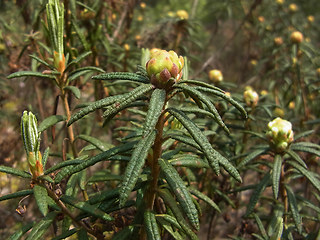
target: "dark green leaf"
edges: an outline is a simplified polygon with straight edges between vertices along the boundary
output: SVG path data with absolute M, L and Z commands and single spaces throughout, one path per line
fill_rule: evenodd
M 87 66 L 89 67 L 82 67 L 75 70 L 70 73 L 69 73 L 67 81 L 70 82 L 78 78 L 79 77 L 88 73 L 100 72 L 104 72 L 104 70 L 100 68 L 91 66 Z
M 44 216 L 46 216 L 48 212 L 48 206 L 47 199 L 48 195 L 47 191 L 45 187 L 39 185 L 35 185 L 33 189 L 34 196 L 36 200 L 38 207 L 40 211 L 43 215 Z
M 145 158 L 146 158 L 151 146 L 153 145 L 155 139 L 156 133 L 157 132 L 153 131 L 141 139 L 137 145 L 136 145 L 131 157 L 131 159 L 128 164 L 125 171 L 122 184 L 120 190 L 120 206 L 123 206 L 127 200 L 127 199 L 129 195 L 136 183 L 139 176 L 140 171 L 143 166 L 145 162 Z
M 180 84 L 176 86 L 179 88 L 180 88 L 190 94 L 194 95 L 206 105 L 208 109 L 214 116 L 214 118 L 219 125 L 228 133 L 230 133 L 228 129 L 221 118 L 217 110 L 214 105 L 208 97 L 197 90 L 196 89 L 185 84 Z
M 220 213 L 221 211 L 217 204 L 210 198 L 201 192 L 193 188 L 189 188 L 190 193 L 195 196 L 202 200 L 208 204 Z
M 160 234 L 156 220 L 154 213 L 148 210 L 144 213 L 144 223 L 147 235 L 147 239 L 150 240 L 161 240 Z
M 275 199 L 279 198 L 278 197 L 279 188 L 280 180 L 282 165 L 282 156 L 278 154 L 276 155 L 275 156 L 273 165 L 272 176 L 272 188 L 274 196 Z
M 29 55 L 29 56 L 42 64 L 53 70 L 54 70 L 54 67 L 49 64 L 43 60 L 34 55 Z
M 79 138 L 88 142 L 95 146 L 95 147 L 101 151 L 105 151 L 108 150 L 113 147 L 113 145 L 105 143 L 98 139 L 94 137 L 82 134 L 78 135 L 77 138 Z
M 55 179 L 55 183 L 58 183 L 65 177 L 80 171 L 101 161 L 108 160 L 108 158 L 122 152 L 126 152 L 132 149 L 132 147 L 137 143 L 135 142 L 130 142 L 117 147 L 115 147 L 104 152 L 94 156 L 85 161 L 84 161 L 76 166 L 74 166 L 71 168 L 65 168 L 60 171 L 57 175 Z
M 56 216 L 57 213 L 55 212 L 49 212 L 45 218 L 44 218 L 33 227 L 32 230 L 26 239 L 27 240 L 37 240 L 42 238 L 42 237 L 46 232 L 54 220 Z
M 182 213 L 176 201 L 172 196 L 170 192 L 166 189 L 160 189 L 162 190 L 158 190 L 158 192 L 165 203 L 171 210 L 173 212 L 174 216 L 177 220 L 179 224 L 182 228 L 185 233 L 193 240 L 198 240 L 198 238 L 196 234 L 191 230 L 191 228 L 184 218 Z
M 117 95 L 119 96 L 114 96 L 108 97 L 104 99 L 99 100 L 82 109 L 78 112 L 76 114 L 72 115 L 69 121 L 68 122 L 67 126 L 69 126 L 74 122 L 80 119 L 90 113 L 96 110 L 107 106 L 110 105 L 123 97 L 123 95 Z
M 29 190 L 23 190 L 13 193 L 1 196 L 0 199 L 0 201 L 2 201 L 15 198 L 27 196 L 33 194 L 33 190 L 31 189 L 27 189 Z
M 194 203 L 193 204 L 192 198 L 185 184 L 175 169 L 170 163 L 163 159 L 159 159 L 159 164 L 167 182 L 168 182 L 170 188 L 177 198 L 178 202 L 179 202 L 181 207 L 185 213 L 193 227 L 197 230 L 199 230 L 199 222 L 197 210 Z
M 162 112 L 166 99 L 166 91 L 163 89 L 155 89 L 152 94 L 151 97 L 147 114 L 144 125 L 143 136 L 145 136 L 155 129 L 155 127 Z
M 18 240 L 27 232 L 33 227 L 34 223 L 32 222 L 30 223 L 29 223 L 23 226 L 18 230 L 11 236 L 10 236 L 9 240 Z
M 79 55 L 78 57 L 74 59 L 67 65 L 66 70 L 68 70 L 70 66 L 75 65 L 73 64 L 77 64 L 91 54 L 93 53 L 90 51 L 86 51 L 88 52 L 85 52 Z
M 79 89 L 80 88 L 78 88 L 74 86 L 66 86 L 64 89 L 70 90 L 77 99 L 80 99 L 81 95 L 81 93 Z
M 267 152 L 270 149 L 266 148 L 268 149 L 259 149 L 252 152 L 243 159 L 238 166 L 238 168 L 240 168 L 244 166 L 248 163 L 254 159 L 258 156 L 263 154 Z
M 92 205 L 87 202 L 80 202 L 75 198 L 74 198 L 70 196 L 64 195 L 59 199 L 65 203 L 66 203 L 76 208 L 81 210 L 86 213 L 88 213 L 91 215 L 106 221 L 111 221 L 114 219 L 111 217 L 106 213 L 100 210 L 96 207 Z
M 293 161 L 287 161 L 287 163 L 294 167 L 297 170 L 308 179 L 313 186 L 320 192 L 320 181 L 314 176 L 312 172 L 309 171 L 299 164 Z
M 170 164 L 174 166 L 179 166 L 191 168 L 209 168 L 209 165 L 198 156 L 187 154 L 183 155 L 174 157 L 169 160 Z
M 291 158 L 297 162 L 302 166 L 306 168 L 308 168 L 305 162 L 301 159 L 299 155 L 293 151 L 289 149 L 285 152 L 291 157 Z
M 47 147 L 42 157 L 42 162 L 43 168 L 45 168 L 49 155 L 50 148 L 48 147 Z
M 46 78 L 55 79 L 55 76 L 46 74 L 38 73 L 40 72 L 26 71 L 19 71 L 21 72 L 16 72 L 11 74 L 6 78 L 11 79 L 11 78 L 28 77 L 39 77 Z
M 128 93 L 123 95 L 123 97 L 115 102 L 110 106 L 108 106 L 104 112 L 103 117 L 106 118 L 115 114 L 124 109 L 129 105 L 135 101 L 137 99 L 153 89 L 154 89 L 154 86 L 150 84 L 144 84 L 140 86 Z
M 212 94 L 217 96 L 225 100 L 235 107 L 237 109 L 238 109 L 245 119 L 246 118 L 248 117 L 247 114 L 246 110 L 242 107 L 242 105 L 229 96 L 224 92 L 221 92 L 221 90 L 211 89 L 213 88 L 200 87 L 195 88 L 200 91 L 206 92 L 208 93 L 212 93 Z
M 277 220 L 276 228 L 274 232 L 270 238 L 270 240 L 277 240 L 281 239 L 282 234 L 283 230 L 283 219 L 282 217 L 278 217 Z
M 263 239 L 267 240 L 268 238 L 268 236 L 261 220 L 257 214 L 253 213 L 252 213 L 254 217 L 260 231 L 263 237 L 262 239 Z
M 295 195 L 293 191 L 290 186 L 286 185 L 285 187 L 286 187 L 288 199 L 289 206 L 291 211 L 292 215 L 295 225 L 298 230 L 298 231 L 301 235 L 302 229 L 302 221 L 301 216 L 300 216 L 298 207 Z
M 0 166 L 0 172 L 2 172 L 13 175 L 18 176 L 24 178 L 31 178 L 31 175 L 29 173 L 22 171 L 18 169 L 13 168 L 5 166 Z
M 134 82 L 149 83 L 150 83 L 150 80 L 146 77 L 135 73 L 123 72 L 111 72 L 113 73 L 108 73 L 102 74 L 92 77 L 93 79 L 104 80 L 129 80 Z
M 303 146 L 296 144 L 292 144 L 290 147 L 291 150 L 298 151 L 307 152 L 318 156 L 319 158 L 320 156 L 320 150 L 317 150 L 313 148 L 305 146 Z
M 250 201 L 247 207 L 247 210 L 245 216 L 246 216 L 250 215 L 259 199 L 262 193 L 269 183 L 271 176 L 269 171 L 263 178 L 260 182 L 256 187 L 251 196 Z
M 42 132 L 48 128 L 54 125 L 59 122 L 64 121 L 67 119 L 66 116 L 58 115 L 54 115 L 50 116 L 43 120 L 40 124 L 38 128 L 38 132 Z

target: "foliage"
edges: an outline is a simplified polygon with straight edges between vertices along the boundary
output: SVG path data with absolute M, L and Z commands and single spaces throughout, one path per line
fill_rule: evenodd
M 320 155 L 319 134 L 319 89 L 320 76 L 318 20 L 315 9 L 320 7 L 317 1 L 299 2 L 275 0 L 206 1 L 118 1 L 32 0 L 28 1 L 0 1 L 0 58 L 1 66 L 0 85 L 0 131 L 5 140 L 0 140 L 1 180 L 21 181 L 14 187 L 3 181 L 0 202 L 8 205 L 9 212 L 15 211 L 24 217 L 6 229 L 5 238 L 16 239 L 39 239 L 43 237 L 53 239 L 179 239 L 318 239 L 320 235 L 319 224 L 320 181 L 318 172 Z

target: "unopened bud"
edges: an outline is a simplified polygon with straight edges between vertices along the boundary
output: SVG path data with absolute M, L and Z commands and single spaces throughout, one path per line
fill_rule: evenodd
M 150 52 L 150 60 L 146 64 L 146 68 L 148 75 L 151 79 L 151 83 L 155 85 L 158 88 L 165 88 L 169 87 L 175 83 L 181 78 L 182 74 L 182 69 L 184 65 L 184 60 L 182 56 L 178 56 L 173 50 L 168 52 L 164 50 L 156 49 L 151 49 Z
M 270 146 L 277 152 L 280 153 L 287 149 L 290 143 L 293 142 L 294 138 L 293 136 L 294 134 L 292 130 L 292 124 L 288 121 L 281 119 L 279 117 L 268 123 L 268 129 L 266 133 L 266 135 L 269 141 Z
M 290 39 L 292 43 L 297 44 L 301 43 L 303 40 L 303 34 L 301 32 L 297 31 L 293 32 L 292 33 L 290 36 Z
M 244 95 L 243 95 L 247 106 L 251 107 L 255 107 L 257 105 L 259 98 L 259 96 L 257 92 L 252 89 L 248 88 L 250 89 L 248 89 L 244 91 Z
M 209 71 L 209 79 L 215 83 L 222 82 L 223 80 L 223 75 L 221 71 L 216 69 L 212 69 L 214 70 Z

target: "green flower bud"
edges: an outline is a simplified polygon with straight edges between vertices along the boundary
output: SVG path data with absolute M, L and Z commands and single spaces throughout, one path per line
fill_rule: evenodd
M 158 88 L 166 88 L 171 86 L 175 83 L 181 78 L 182 74 L 182 69 L 184 65 L 184 60 L 182 56 L 178 56 L 173 50 L 168 52 L 164 50 L 156 49 L 151 49 L 150 52 L 150 60 L 146 64 L 146 68 L 148 75 L 151 79 L 151 83 Z
M 37 127 L 37 120 L 34 114 L 31 112 L 24 111 L 22 116 L 21 119 L 21 134 L 27 156 L 27 161 L 28 159 L 29 166 L 34 178 L 38 176 L 43 174 L 42 159 L 41 154 L 39 150 L 40 146 L 40 138 Z
M 284 120 L 279 117 L 268 123 L 268 130 L 266 134 L 267 137 L 269 141 L 270 146 L 277 152 L 280 153 L 287 149 L 290 143 L 294 140 L 293 136 L 292 125 L 289 121 Z

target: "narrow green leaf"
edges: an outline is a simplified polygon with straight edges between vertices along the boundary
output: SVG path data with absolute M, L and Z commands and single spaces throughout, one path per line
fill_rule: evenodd
M 29 223 L 23 226 L 12 235 L 10 236 L 9 240 L 20 240 L 22 236 L 32 228 L 34 224 L 34 222 L 30 222 L 32 223 Z
M 170 224 L 176 228 L 183 231 L 183 229 L 182 228 L 178 222 L 178 220 L 174 217 L 168 214 L 157 214 L 156 217 L 157 220 L 162 219 Z
M 191 168 L 209 168 L 209 165 L 198 156 L 194 155 L 186 154 L 185 155 L 177 156 L 169 160 L 170 164 L 174 166 L 179 166 Z
M 181 111 L 177 109 L 172 108 L 168 108 L 168 112 L 178 120 L 187 130 L 194 140 L 198 143 L 206 157 L 207 158 L 210 165 L 218 176 L 219 172 L 219 163 L 222 164 L 226 171 L 233 177 L 238 181 L 241 182 L 241 178 L 238 172 L 234 166 L 224 157 L 218 152 L 212 148 L 212 145 L 211 145 L 206 137 L 201 131 L 195 124 L 192 120 L 188 118 L 186 114 L 185 114 Z
M 193 147 L 201 151 L 201 147 L 194 141 L 194 139 L 188 136 L 185 136 L 181 134 L 180 135 L 171 133 L 168 133 L 168 137 L 170 137 L 170 138 L 178 141 L 185 144 Z
M 135 185 L 139 176 L 140 171 L 143 166 L 145 162 L 145 158 L 147 157 L 148 152 L 150 148 L 153 144 L 155 139 L 156 133 L 157 132 L 153 131 L 150 134 L 142 138 L 136 146 L 132 154 L 131 159 L 128 164 L 125 171 L 122 184 L 120 190 L 120 206 L 123 206 L 127 200 L 128 197 Z
M 320 150 L 317 150 L 313 148 L 305 146 L 298 145 L 296 144 L 292 144 L 290 147 L 291 150 L 298 151 L 307 152 L 318 156 L 319 158 L 320 156 Z
M 290 149 L 289 148 L 286 152 L 290 157 L 302 166 L 306 168 L 308 168 L 305 162 L 301 159 L 299 155 Z
M 260 149 L 256 150 L 247 155 L 240 163 L 238 166 L 238 168 L 244 167 L 247 164 L 258 156 L 263 154 L 267 152 L 270 149 Z
M 256 187 L 251 196 L 249 203 L 247 207 L 247 210 L 245 216 L 246 216 L 250 215 L 259 199 L 262 193 L 269 183 L 271 176 L 269 171 L 263 178 L 260 182 Z
M 35 195 L 36 202 L 40 211 L 43 215 L 44 216 L 46 216 L 48 212 L 48 206 L 47 199 L 48 195 L 47 191 L 45 187 L 39 185 L 35 185 L 33 189 L 34 197 Z
M 50 148 L 48 147 L 47 147 L 42 157 L 42 162 L 43 168 L 45 168 L 49 155 Z
M 200 87 L 196 87 L 197 90 L 209 93 L 213 93 L 212 94 L 217 96 L 225 100 L 235 107 L 243 116 L 245 118 L 249 117 L 247 115 L 247 114 L 246 110 L 243 108 L 241 104 L 236 101 L 231 97 L 226 94 L 225 92 L 221 92 L 220 90 L 212 89 L 213 88 Z
M 276 228 L 274 232 L 270 238 L 270 240 L 277 240 L 281 239 L 282 234 L 283 230 L 283 219 L 282 217 L 278 217 L 277 220 Z
M 42 237 L 46 232 L 52 223 L 55 218 L 57 214 L 56 212 L 49 212 L 45 218 L 44 218 L 33 227 L 32 230 L 26 239 L 27 240 L 37 240 L 42 238 Z
M 65 167 L 68 166 L 73 165 L 77 165 L 83 163 L 83 160 L 78 158 L 76 159 L 69 160 L 62 162 L 60 162 L 48 169 L 44 172 L 45 175 L 49 174 L 55 171 Z
M 104 99 L 99 100 L 82 109 L 78 112 L 76 114 L 72 115 L 69 121 L 68 122 L 67 126 L 69 126 L 74 122 L 82 118 L 88 114 L 96 110 L 107 106 L 115 102 L 123 97 L 123 95 L 117 95 L 119 96 L 114 96 L 108 97 Z
M 211 84 L 207 83 L 203 81 L 193 80 L 180 80 L 179 83 L 179 85 L 184 83 L 191 84 L 204 87 L 206 88 L 213 89 L 217 91 L 221 91 L 219 92 L 224 93 L 226 92 L 221 89 Z
M 28 55 L 33 59 L 34 59 L 44 65 L 53 70 L 54 70 L 54 67 L 43 60 L 34 55 Z
M 65 203 L 66 203 L 76 208 L 81 210 L 86 213 L 88 213 L 91 215 L 106 221 L 112 221 L 113 219 L 111 216 L 104 212 L 100 210 L 96 207 L 92 205 L 87 202 L 81 202 L 77 200 L 77 199 L 70 196 L 64 195 L 59 199 Z
M 78 99 L 80 99 L 81 95 L 81 93 L 79 89 L 80 88 L 78 88 L 74 86 L 67 86 L 63 89 L 66 89 L 72 92 L 73 95 Z
M 113 145 L 105 143 L 98 139 L 94 137 L 82 134 L 81 134 L 76 137 L 77 138 L 78 138 L 86 141 L 90 143 L 95 146 L 95 147 L 101 151 L 105 151 L 108 150 L 113 147 Z
M 92 54 L 92 51 L 87 51 L 83 53 L 78 56 L 74 59 L 67 65 L 66 70 L 67 71 L 70 67 L 71 66 L 75 64 L 77 64 L 83 60 L 84 59 L 91 54 Z
M 50 116 L 44 119 L 40 124 L 38 128 L 38 132 L 42 132 L 48 128 L 54 125 L 59 122 L 64 121 L 67 119 L 66 116 L 58 115 L 54 115 Z
M 68 176 L 77 172 L 79 172 L 101 161 L 107 160 L 111 157 L 117 154 L 122 152 L 126 152 L 132 149 L 136 142 L 129 142 L 127 143 L 117 147 L 115 147 L 104 152 L 94 156 L 83 162 L 77 165 L 70 168 L 65 168 L 60 171 L 55 178 L 55 183 L 59 183 L 64 177 Z
M 31 178 L 31 174 L 28 173 L 20 170 L 18 169 L 13 168 L 5 166 L 0 166 L 0 172 L 2 172 L 13 175 L 18 176 L 24 178 Z
M 320 150 L 320 145 L 316 144 L 317 143 L 307 142 L 297 142 L 292 145 L 301 146 L 312 148 L 315 148 L 319 150 Z
M 72 22 L 72 27 L 73 27 L 75 31 L 78 36 L 81 43 L 85 50 L 89 50 L 90 48 L 90 44 L 86 41 L 86 37 L 84 35 L 82 31 L 78 25 L 75 19 L 72 19 L 71 24 Z M 90 52 L 86 52 L 89 56 L 89 53 L 92 53 Z
M 172 226 L 169 222 L 162 218 L 157 218 L 157 220 L 161 226 L 161 228 L 167 231 L 173 238 L 173 239 L 180 240 L 185 240 L 185 237 L 182 237 L 180 234 L 180 232 L 183 232 L 183 230 L 179 231 L 174 230 Z
M 288 201 L 289 205 L 292 215 L 295 225 L 298 230 L 298 231 L 301 235 L 302 229 L 302 221 L 301 216 L 300 216 L 298 207 L 295 195 L 293 191 L 290 186 L 286 185 L 285 187 L 286 187 L 288 197 Z
M 161 240 L 160 234 L 156 220 L 154 213 L 151 213 L 153 212 L 147 210 L 144 214 L 144 223 L 147 235 L 147 239 L 150 240 Z
M 179 202 L 181 207 L 185 213 L 193 227 L 197 230 L 199 230 L 200 226 L 199 225 L 199 220 L 197 210 L 190 194 L 185 184 L 174 167 L 167 161 L 163 159 L 159 159 L 159 164 L 162 171 L 165 176 L 165 178 L 168 183 L 170 187 L 170 188 L 177 198 L 178 202 Z
M 135 82 L 148 83 L 150 83 L 150 80 L 146 77 L 135 73 L 123 72 L 114 72 L 110 73 L 106 73 L 102 74 L 92 77 L 93 79 L 102 80 L 127 80 Z
M 123 98 L 122 98 L 118 100 L 110 106 L 108 106 L 103 115 L 104 118 L 107 118 L 112 115 L 117 113 L 125 108 L 132 103 L 137 99 L 153 89 L 154 89 L 154 86 L 150 84 L 144 84 L 136 88 L 130 92 L 124 95 Z
M 313 186 L 320 192 L 320 181 L 309 171 L 303 167 L 299 164 L 293 161 L 287 161 L 287 163 L 294 167 L 297 170 L 308 179 Z
M 252 213 L 254 217 L 260 231 L 264 240 L 267 240 L 268 238 L 268 236 L 261 220 L 257 214 L 253 213 Z
M 190 193 L 195 196 L 202 200 L 208 204 L 220 213 L 221 211 L 217 204 L 210 198 L 201 192 L 193 188 L 189 188 Z
M 294 136 L 295 141 L 296 141 L 301 138 L 305 137 L 313 133 L 315 130 L 309 130 L 301 133 L 299 133 Z
M 78 78 L 83 75 L 88 74 L 86 73 L 100 72 L 104 72 L 104 70 L 100 68 L 91 66 L 87 66 L 89 67 L 84 67 L 78 68 L 70 73 L 69 72 L 68 78 L 68 82 L 70 82 Z
M 198 98 L 206 105 L 208 109 L 214 116 L 216 121 L 228 134 L 230 133 L 228 129 L 222 119 L 214 105 L 208 97 L 197 90 L 196 89 L 185 84 L 180 84 L 176 86 L 179 88 L 180 88 L 190 94 L 192 94 L 196 96 Z
M 55 79 L 55 76 L 46 74 L 43 74 L 38 72 L 28 71 L 21 71 L 13 73 L 6 77 L 9 79 L 23 77 L 39 77 L 46 78 Z
M 282 165 L 282 156 L 278 154 L 276 155 L 275 156 L 273 165 L 272 176 L 272 187 L 274 198 L 277 199 L 278 197 L 279 188 L 280 180 Z
M 191 230 L 191 228 L 184 218 L 182 213 L 176 201 L 172 196 L 169 190 L 165 189 L 159 189 L 158 192 L 160 196 L 168 207 L 170 208 L 173 213 L 179 224 L 182 228 L 185 233 L 193 240 L 198 240 L 198 238 L 196 234 Z
M 166 91 L 163 89 L 155 89 L 152 94 L 150 99 L 149 108 L 146 117 L 144 125 L 143 136 L 145 136 L 155 129 L 155 127 L 162 112 L 163 107 L 165 103 L 166 97 Z
M 0 201 L 8 200 L 11 199 L 21 197 L 27 196 L 33 194 L 33 190 L 31 189 L 27 189 L 29 190 L 23 190 L 9 194 L 1 196 L 0 199 Z
M 185 114 L 181 111 L 177 109 L 171 108 L 167 108 L 168 112 L 174 117 L 185 127 L 192 137 L 197 143 L 201 148 L 204 153 L 208 159 L 210 165 L 214 170 L 217 175 L 218 175 L 220 171 L 219 168 L 219 158 L 220 158 L 224 157 L 218 153 L 218 152 L 214 150 L 208 140 L 198 127 L 196 126 L 192 120 L 188 118 L 186 114 Z

